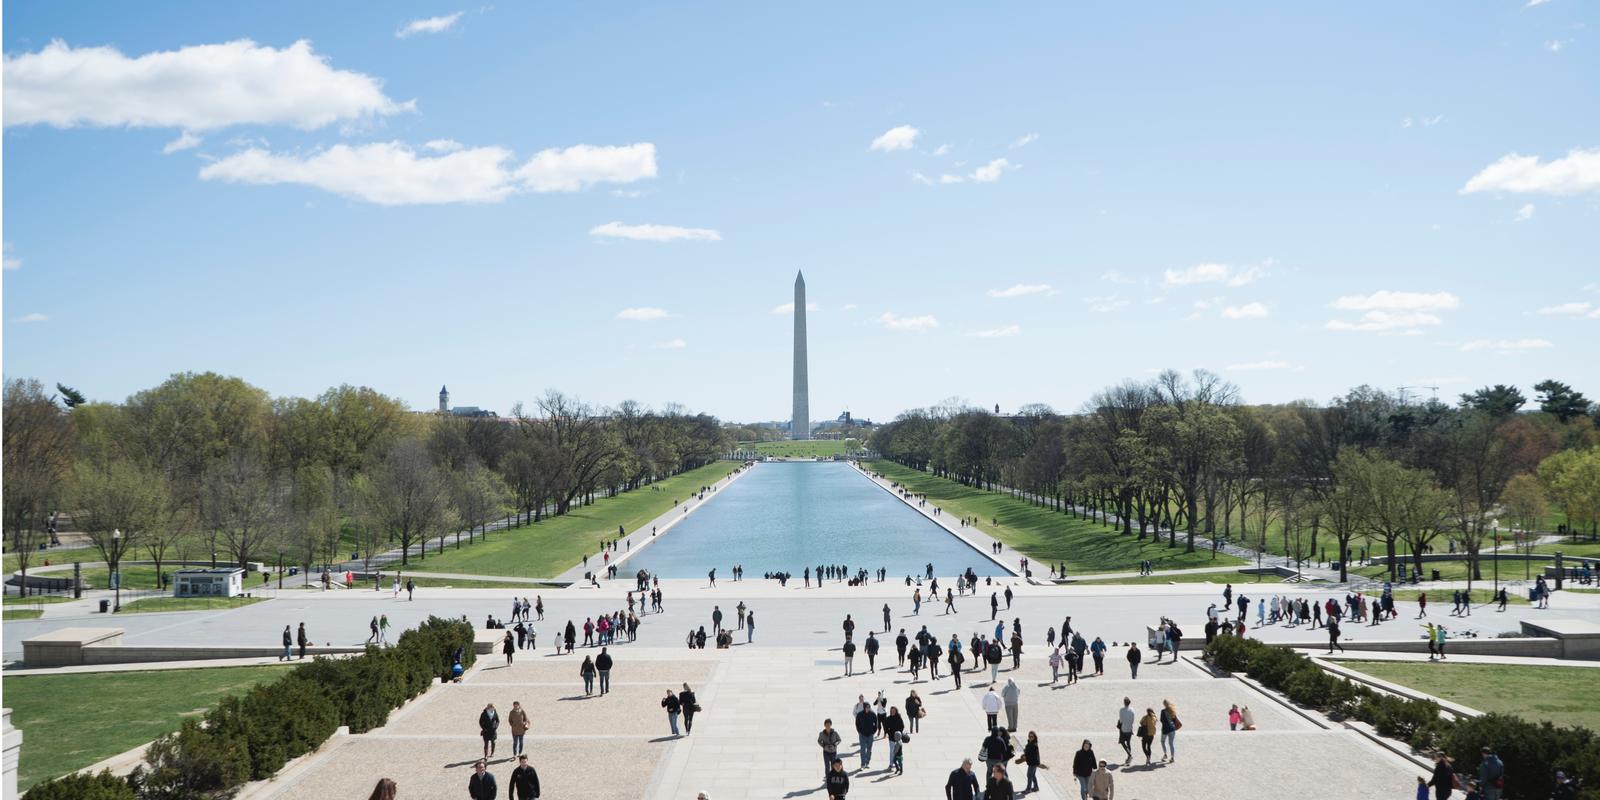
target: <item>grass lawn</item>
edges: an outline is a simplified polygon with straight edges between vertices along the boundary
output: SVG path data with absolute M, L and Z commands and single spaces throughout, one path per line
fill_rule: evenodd
M 1424 562 L 1424 576 L 1430 576 L 1432 570 L 1440 570 L 1442 580 L 1466 580 L 1468 575 L 1467 564 L 1464 560 L 1437 562 Z M 1499 565 L 1499 575 L 1504 580 L 1521 580 L 1527 575 L 1538 575 L 1543 565 L 1539 563 L 1518 561 L 1501 561 Z M 1378 565 L 1352 568 L 1350 573 L 1378 580 L 1386 580 L 1389 574 L 1387 566 Z M 1483 581 L 1492 583 L 1494 575 L 1494 559 L 1488 554 L 1483 554 L 1480 563 Z M 1475 589 L 1479 579 L 1475 579 Z M 1408 572 L 1411 566 L 1408 562 Z
M 1141 542 L 1134 536 L 1125 536 L 1115 529 L 1040 507 L 1002 493 L 985 491 L 882 460 L 869 463 L 868 468 L 916 492 L 925 494 L 950 517 L 977 517 L 979 531 L 1002 541 L 1039 562 L 1066 562 L 1068 576 L 1084 573 L 1136 570 L 1139 560 L 1152 559 L 1156 570 L 1215 566 L 1246 565 L 1243 560 L 1219 552 L 1215 557 L 1199 538 L 1194 553 L 1185 553 L 1182 544 L 1175 548 L 1147 539 Z M 1035 571 L 1049 572 L 1042 563 L 1034 566 Z M 998 519 L 999 526 L 989 524 L 990 519 Z
M 515 583 L 499 581 L 488 581 L 435 577 L 429 577 L 421 575 L 404 575 L 404 579 L 414 580 L 418 588 L 504 589 L 511 592 L 520 592 L 532 590 L 545 590 L 561 588 L 554 584 L 538 582 L 523 582 Z
M 805 458 L 818 457 L 829 457 L 846 453 L 845 440 L 805 440 L 803 441 L 780 441 L 740 444 L 737 449 L 752 449 L 764 455 L 776 457 Z
M 23 790 L 42 779 L 59 776 L 83 768 L 177 729 L 184 718 L 199 715 L 224 697 L 286 674 L 286 667 L 264 666 L 7 677 L 5 681 L 5 704 L 13 710 L 15 725 L 26 733 L 20 762 L 19 787 Z
M 51 565 L 84 561 L 102 561 L 99 551 L 91 547 L 85 548 L 56 548 L 35 552 L 29 562 L 30 574 L 34 568 L 44 565 L 47 560 Z M 3 569 L 8 574 L 21 568 L 16 554 L 8 550 L 3 557 Z
M 25 606 L 42 605 L 66 602 L 70 602 L 74 599 L 70 594 L 64 595 L 55 594 L 45 595 L 29 595 L 25 597 L 7 594 L 3 597 L 6 606 Z
M 1600 705 L 1600 676 L 1587 667 L 1529 666 L 1485 664 L 1406 662 L 1338 661 L 1339 665 L 1483 711 L 1516 715 L 1535 722 L 1545 720 L 1557 725 L 1582 725 L 1593 730 L 1600 726 L 1600 716 L 1594 709 Z
M 1591 559 L 1600 558 L 1600 543 L 1592 542 L 1573 543 L 1564 541 L 1563 543 L 1538 545 L 1534 548 L 1534 553 L 1549 553 L 1562 552 L 1566 560 L 1587 558 Z
M 17 609 L 7 608 L 0 612 L 0 617 L 4 620 L 18 620 L 35 619 L 41 616 L 43 612 L 39 609 Z
M 268 599 L 259 597 L 181 597 L 162 596 L 140 599 L 123 604 L 120 613 L 134 613 L 186 611 L 235 608 L 253 604 Z
M 1143 576 L 1115 579 L 1095 579 L 1076 581 L 1071 585 L 1113 585 L 1117 584 L 1138 585 L 1161 585 L 1171 583 L 1214 583 L 1218 588 L 1230 583 L 1237 585 L 1247 585 L 1259 583 L 1284 583 L 1284 578 L 1272 574 L 1254 575 L 1244 575 L 1234 572 L 1219 572 L 1217 573 L 1190 573 L 1167 576 Z
M 646 486 L 575 509 L 565 515 L 547 518 L 535 524 L 491 534 L 488 539 L 456 550 L 448 547 L 443 554 L 430 553 L 423 559 L 411 559 L 410 568 L 428 571 L 531 577 L 552 577 L 580 562 L 584 555 L 595 555 L 602 540 L 614 538 L 619 524 L 632 531 L 673 508 L 673 501 L 685 499 L 693 489 L 719 481 L 739 466 L 724 460 L 657 482 L 658 492 Z

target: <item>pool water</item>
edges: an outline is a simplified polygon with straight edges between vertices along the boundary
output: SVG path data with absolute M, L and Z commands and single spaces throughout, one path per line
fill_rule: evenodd
M 887 568 L 890 580 L 922 575 L 928 562 L 933 564 L 936 575 L 951 576 L 970 568 L 979 576 L 1006 574 L 1002 569 L 972 547 L 930 521 L 847 464 L 836 462 L 763 462 L 722 490 L 622 566 L 625 574 L 641 568 L 665 578 L 703 577 L 714 567 L 721 579 L 735 563 L 743 566 L 747 579 L 756 579 L 768 572 L 791 571 L 798 580 L 806 567 L 821 564 L 844 565 L 850 570 Z

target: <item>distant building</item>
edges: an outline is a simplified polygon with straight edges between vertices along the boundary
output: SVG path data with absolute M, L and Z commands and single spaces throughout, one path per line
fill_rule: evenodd
M 477 418 L 493 418 L 498 419 L 499 415 L 492 411 L 473 406 L 464 406 L 450 407 L 449 402 L 449 394 L 447 386 L 442 386 L 439 395 L 438 413 L 456 417 Z
M 447 386 L 442 386 L 439 395 L 439 410 L 441 413 L 448 412 L 449 408 L 449 395 Z
M 243 569 L 238 567 L 181 569 L 175 572 L 174 589 L 174 597 L 230 597 L 243 595 Z

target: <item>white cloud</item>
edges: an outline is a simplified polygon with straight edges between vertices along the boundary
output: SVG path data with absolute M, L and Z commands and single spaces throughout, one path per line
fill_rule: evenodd
M 774 307 L 770 313 L 777 315 L 785 315 L 792 314 L 794 310 L 794 302 L 789 302 Z M 808 302 L 806 305 L 807 312 L 817 311 L 819 307 L 814 303 Z
M 21 268 L 23 264 L 22 260 L 14 255 L 11 242 L 3 242 L 3 270 L 8 271 L 17 270 Z
M 1422 117 L 1415 120 L 1411 117 L 1405 117 L 1402 121 L 1401 128 L 1411 128 L 1415 124 L 1425 127 L 1431 127 L 1441 123 L 1446 119 L 1443 113 L 1428 117 Z
M 1372 310 L 1364 313 L 1356 321 L 1338 320 L 1330 320 L 1324 326 L 1330 330 L 1413 334 L 1418 333 L 1417 328 L 1442 324 L 1441 318 L 1434 314 L 1422 312 L 1395 312 L 1379 310 Z
M 645 196 L 648 192 L 641 190 L 632 190 L 614 189 L 609 192 L 612 196 L 631 199 L 636 199 Z
M 1040 138 L 1038 133 L 1030 132 L 1013 141 L 1010 145 L 1011 149 L 1018 149 L 1026 146 Z
M 842 306 L 841 310 L 846 311 L 852 311 L 857 309 L 858 305 L 854 303 L 849 303 Z
M 464 147 L 460 142 L 448 138 L 444 139 L 436 139 L 425 142 L 423 147 L 431 151 L 445 153 L 454 152 L 460 150 Z
M 687 344 L 685 340 L 681 338 L 676 338 L 669 340 L 655 343 L 652 347 L 655 349 L 667 349 L 674 350 L 686 348 Z
M 911 317 L 900 317 L 891 312 L 885 312 L 878 317 L 876 321 L 888 329 L 917 332 L 924 332 L 938 326 L 936 318 L 931 315 L 923 315 Z
M 352 146 L 342 144 L 304 156 L 273 153 L 253 147 L 208 164 L 198 173 L 202 179 L 259 185 L 300 184 L 382 205 L 401 205 L 499 201 L 516 192 L 574 191 L 596 182 L 624 183 L 655 175 L 654 147 L 651 143 L 608 148 L 580 144 L 563 150 L 547 149 L 513 172 L 507 168 L 512 156 L 509 150 L 494 146 L 460 149 L 437 156 L 420 155 L 403 142 L 388 142 Z
M 1053 294 L 1052 286 L 1045 284 L 1025 284 L 1019 283 L 1004 289 L 992 289 L 987 292 L 988 296 L 996 298 L 1011 298 L 1036 294 Z
M 938 180 L 939 183 L 943 185 L 963 183 L 965 179 L 959 176 L 948 174 L 941 174 Z
M 1583 315 L 1590 311 L 1591 303 L 1584 301 L 1570 302 L 1539 308 L 1536 313 L 1543 315 L 1553 315 L 1570 316 Z
M 197 147 L 202 142 L 202 138 L 186 130 L 182 132 L 178 138 L 165 144 L 162 150 L 163 154 L 169 154 Z
M 1600 319 L 1600 308 L 1596 308 L 1588 313 L 1585 318 L 1594 319 Z
M 396 37 L 404 39 L 414 35 L 440 33 L 450 29 L 459 21 L 464 13 L 459 11 L 448 15 L 412 20 L 395 32 Z
M 1535 210 L 1535 206 L 1529 203 L 1522 206 L 1517 213 L 1514 221 L 1518 222 L 1527 221 L 1533 217 Z
M 1565 40 L 1550 40 L 1545 43 L 1545 48 L 1553 53 L 1559 53 L 1569 42 Z
M 1528 0 L 1524 8 L 1530 8 L 1542 5 L 1551 1 L 1549 0 Z
M 1259 302 L 1252 302 L 1237 306 L 1224 307 L 1220 313 L 1225 319 L 1236 320 L 1268 317 L 1269 312 L 1267 307 Z
M 1547 340 L 1531 338 L 1510 340 L 1505 339 L 1495 340 L 1482 339 L 1465 342 L 1460 347 L 1461 352 L 1474 352 L 1487 350 L 1503 354 L 1531 350 L 1552 348 L 1553 344 Z
M 1508 154 L 1475 175 L 1459 190 L 1463 194 L 1488 191 L 1566 195 L 1600 191 L 1600 149 L 1572 149 L 1567 156 L 1542 163 L 1538 156 L 1524 156 L 1514 153 Z
M 534 192 L 575 191 L 595 183 L 628 183 L 657 176 L 655 146 L 649 142 L 622 146 L 594 146 L 582 144 L 562 149 L 548 149 L 541 151 L 515 173 L 515 177 Z
M 1163 274 L 1163 285 L 1169 288 L 1173 287 L 1205 283 L 1223 283 L 1229 286 L 1242 286 L 1252 283 L 1265 275 L 1265 268 L 1258 266 L 1235 268 L 1227 264 L 1217 263 L 1202 263 L 1180 270 L 1166 269 Z
M 1288 369 L 1291 365 L 1287 362 L 1278 360 L 1260 360 L 1262 361 L 1232 364 L 1225 367 L 1226 371 L 1255 371 Z
M 1019 336 L 1022 332 L 1020 326 L 1014 324 L 998 328 L 974 331 L 965 334 L 966 336 L 980 338 L 998 338 Z
M 1087 297 L 1083 300 L 1088 306 L 1089 311 L 1095 313 L 1111 313 L 1129 305 L 1130 301 L 1120 298 L 1116 295 Z
M 1349 295 L 1340 297 L 1332 303 L 1331 307 L 1342 310 L 1431 311 L 1455 309 L 1459 304 L 1459 297 L 1448 292 L 1424 293 L 1381 290 L 1368 295 Z
M 952 148 L 951 144 L 941 144 L 931 153 L 935 156 L 943 156 L 951 152 Z
M 983 183 L 997 182 L 1003 173 L 1016 168 L 1005 158 L 996 158 L 985 165 L 976 169 L 970 176 L 973 181 Z
M 342 144 L 305 156 L 275 154 L 254 147 L 206 165 L 199 173 L 200 179 L 257 185 L 300 184 L 386 206 L 467 202 L 499 202 L 518 189 L 505 165 L 511 157 L 510 151 L 496 146 L 466 149 L 436 157 L 420 156 L 404 143 L 392 142 L 351 146 Z
M 871 143 L 869 150 L 887 152 L 910 149 L 922 131 L 910 125 L 901 125 L 887 131 L 874 139 Z
M 613 221 L 591 228 L 590 235 L 646 241 L 669 242 L 681 240 L 696 241 L 720 241 L 721 237 L 718 231 L 711 229 L 678 227 L 680 226 L 648 224 L 628 225 L 617 221 Z
M 1139 282 L 1117 270 L 1110 270 L 1103 273 L 1099 276 L 1100 280 L 1121 284 L 1135 284 Z
M 665 319 L 672 316 L 669 312 L 661 308 L 649 307 L 639 307 L 635 308 L 625 308 L 616 315 L 616 319 L 647 322 Z
M 413 103 L 396 103 L 383 93 L 381 81 L 361 73 L 334 69 L 304 39 L 280 50 L 243 40 L 156 52 L 130 59 L 112 47 L 74 48 L 57 39 L 38 52 L 3 58 L 5 125 L 171 127 L 199 133 L 239 124 L 285 125 L 308 130 L 335 123 L 411 110 Z
M 46 322 L 51 319 L 48 315 L 40 313 L 30 313 L 17 318 L 13 321 L 20 323 L 37 323 Z

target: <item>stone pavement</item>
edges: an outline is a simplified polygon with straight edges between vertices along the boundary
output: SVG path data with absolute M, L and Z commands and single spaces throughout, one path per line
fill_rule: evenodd
M 839 751 L 852 775 L 851 798 L 939 798 L 949 771 L 977 753 L 985 734 L 979 699 L 988 686 L 973 672 L 959 691 L 947 675 L 936 682 L 894 670 L 892 645 L 875 673 L 843 677 L 840 657 L 797 649 L 742 646 L 723 651 L 638 647 L 617 648 L 612 693 L 585 697 L 578 676 L 579 656 L 520 655 L 510 668 L 497 656 L 485 657 L 462 685 L 439 686 L 400 712 L 383 729 L 345 739 L 250 797 L 359 797 L 381 777 L 393 777 L 406 797 L 460 796 L 482 747 L 476 733 L 476 714 L 490 701 L 505 715 L 513 700 L 521 701 L 534 721 L 526 745 L 547 797 L 624 798 L 746 798 L 809 797 L 822 800 L 820 750 L 814 742 L 823 718 L 831 717 L 844 740 Z M 1212 677 L 1186 663 L 1146 666 L 1136 682 L 1120 672 L 1053 687 L 1041 656 L 1000 674 L 1022 686 L 1019 734 L 1038 732 L 1045 765 L 1037 798 L 1076 797 L 1070 759 L 1083 740 L 1090 740 L 1097 756 L 1115 764 L 1118 798 L 1188 797 L 1275 800 L 1286 796 L 1371 797 L 1408 795 L 1418 768 L 1352 732 L 1307 718 L 1233 679 Z M 872 700 L 880 689 L 897 709 L 915 689 L 929 710 L 905 751 L 905 775 L 890 774 L 886 741 L 875 741 L 870 769 L 863 771 L 849 711 L 860 695 Z M 1142 756 L 1126 769 L 1112 729 L 1124 695 L 1141 711 L 1170 699 L 1186 724 L 1178 737 L 1179 760 L 1171 765 L 1144 765 Z M 691 735 L 671 737 L 658 698 L 686 681 L 693 687 L 703 708 Z M 1231 703 L 1251 706 L 1260 730 L 1230 733 L 1225 716 Z M 509 733 L 502 729 L 492 769 L 504 784 L 512 768 Z M 1319 764 L 1360 766 L 1340 771 L 1331 786 L 1328 768 L 1308 768 L 1307 753 Z M 1010 766 L 1020 789 L 1026 768 Z

